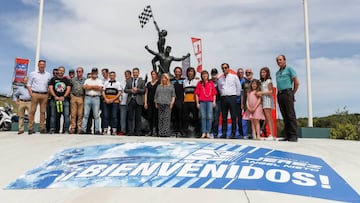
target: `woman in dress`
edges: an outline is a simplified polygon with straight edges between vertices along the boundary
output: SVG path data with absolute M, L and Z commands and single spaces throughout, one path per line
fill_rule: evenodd
M 151 70 L 151 81 L 148 82 L 146 86 L 144 101 L 144 107 L 147 111 L 147 118 L 149 122 L 149 126 L 150 130 L 147 136 L 153 136 L 158 134 L 158 112 L 155 106 L 155 104 L 154 99 L 156 90 L 160 82 L 159 83 L 157 72 L 153 70 L 152 72 Z
M 262 107 L 261 101 L 261 97 L 256 94 L 261 91 L 260 84 L 259 80 L 253 79 L 250 84 L 250 90 L 247 94 L 247 101 L 246 106 L 247 104 L 247 109 L 245 112 L 244 119 L 246 120 L 250 120 L 251 122 L 252 131 L 253 135 L 253 139 L 260 140 L 260 120 L 264 120 L 263 108 Z
M 158 122 L 159 130 L 159 136 L 161 137 L 165 137 L 170 135 L 171 110 L 174 104 L 175 100 L 175 90 L 173 86 L 170 82 L 170 79 L 169 74 L 165 73 L 161 75 L 161 83 L 156 89 L 154 101 L 155 101 L 155 105 L 158 110 L 159 124 Z
M 266 122 L 268 125 L 270 131 L 270 135 L 266 138 L 270 139 L 274 139 L 274 123 L 272 115 L 272 111 L 274 107 L 273 90 L 273 85 L 271 80 L 270 71 L 268 67 L 263 67 L 260 71 L 261 90 L 262 91 L 257 94 L 262 97 L 262 105 L 265 116 Z
M 205 70 L 201 72 L 201 81 L 197 83 L 197 85 L 194 93 L 195 93 L 196 104 L 198 109 L 200 109 L 201 119 L 201 128 L 202 134 L 201 138 L 210 138 L 210 133 L 212 125 L 213 115 L 213 109 L 216 105 L 216 96 L 217 92 L 215 86 L 213 82 L 209 80 L 209 73 Z

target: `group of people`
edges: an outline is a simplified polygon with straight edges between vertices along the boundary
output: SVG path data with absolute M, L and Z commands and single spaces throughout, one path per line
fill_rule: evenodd
M 101 69 L 102 79 L 99 78 L 98 68 L 93 68 L 85 79 L 82 66 L 69 71 L 69 75 L 65 77 L 65 67 L 60 67 L 53 71 L 53 76 L 45 70 L 46 61 L 40 60 L 38 64 L 38 70 L 30 73 L 28 78 L 24 77 L 24 86 L 18 88 L 14 95 L 14 99 L 19 105 L 19 134 L 25 133 L 23 120 L 26 108 L 29 112 L 28 134 L 34 134 L 34 118 L 38 103 L 40 107 L 40 133 L 60 133 L 60 118 L 63 116 L 62 132 L 72 134 L 87 134 L 92 133 L 100 135 L 144 135 L 142 117 L 146 118 L 149 124 L 146 135 L 153 136 L 169 136 L 210 138 L 212 133 L 214 138 L 234 138 L 237 132 L 241 138 L 251 137 L 255 139 L 260 139 L 260 121 L 265 121 L 269 125 L 270 135 L 274 135 L 274 124 L 272 116 L 272 111 L 274 107 L 273 94 L 273 86 L 268 66 L 260 69 L 260 80 L 252 78 L 254 74 L 250 68 L 244 70 L 240 67 L 235 74 L 230 73 L 230 66 L 226 63 L 221 64 L 222 75 L 215 67 L 210 73 L 204 69 L 198 77 L 194 68 L 190 67 L 186 70 L 186 77 L 182 77 L 182 68 L 174 67 L 174 77 L 171 78 L 169 73 L 158 74 L 154 69 L 151 73 L 151 78 L 148 82 L 139 77 L 140 71 L 138 67 L 124 72 L 125 80 L 117 80 L 116 73 L 107 69 Z M 278 89 L 277 96 L 280 109 L 285 125 L 285 136 L 284 141 L 297 141 L 296 129 L 297 127 L 294 106 L 294 95 L 298 89 L 299 83 L 294 69 L 286 65 L 286 59 L 284 55 L 279 55 L 276 59 L 279 66 L 276 76 Z M 229 135 L 228 133 L 228 112 L 231 117 L 231 129 Z M 222 119 L 221 130 L 219 134 L 219 119 Z M 93 124 L 94 129 L 90 130 Z

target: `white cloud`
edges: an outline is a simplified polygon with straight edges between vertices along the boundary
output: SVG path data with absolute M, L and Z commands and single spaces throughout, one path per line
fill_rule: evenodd
M 21 0 L 22 3 L 26 5 L 34 6 L 38 6 L 40 1 L 41 0 Z

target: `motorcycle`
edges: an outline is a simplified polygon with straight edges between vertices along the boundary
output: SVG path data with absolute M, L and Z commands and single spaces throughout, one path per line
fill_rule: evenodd
M 13 107 L 9 105 L 7 103 L 3 106 L 5 107 L 0 107 L 0 130 L 5 131 L 10 131 L 12 127 L 12 122 L 13 112 L 12 114 Z

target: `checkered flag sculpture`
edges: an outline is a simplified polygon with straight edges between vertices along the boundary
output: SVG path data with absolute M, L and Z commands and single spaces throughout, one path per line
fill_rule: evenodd
M 153 17 L 153 16 L 150 5 L 146 6 L 139 16 L 139 18 L 141 27 L 142 29 L 145 25 L 149 20 L 149 19 Z

